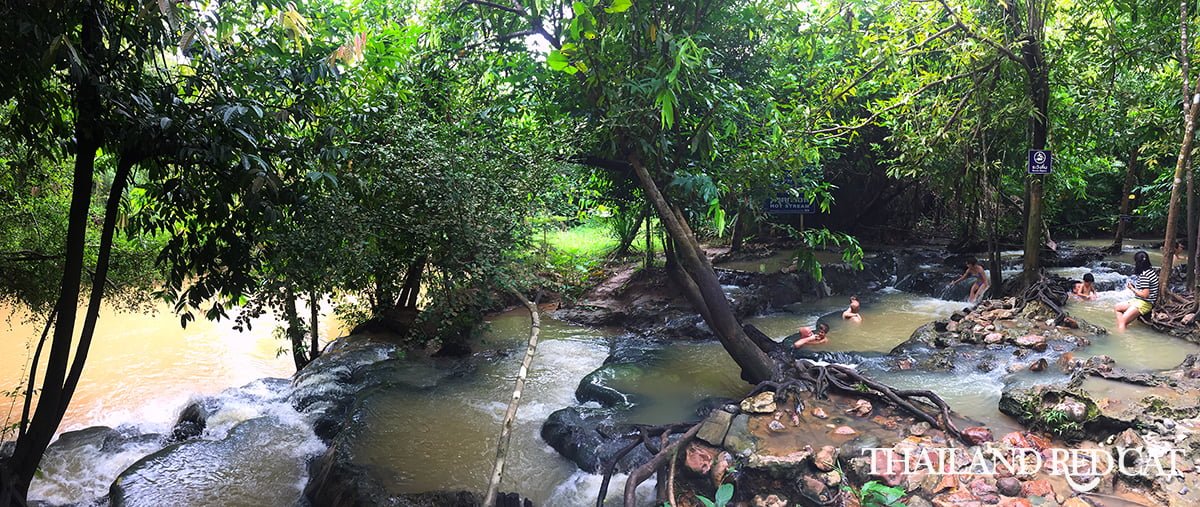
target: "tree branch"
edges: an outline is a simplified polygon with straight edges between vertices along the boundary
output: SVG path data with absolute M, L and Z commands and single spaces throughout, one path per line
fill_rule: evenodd
M 945 10 L 954 20 L 957 27 L 963 30 L 967 36 L 994 48 L 1006 57 L 1015 62 L 1025 65 L 1024 60 L 1019 57 L 1005 46 L 979 34 L 970 29 L 962 20 L 958 15 L 948 4 L 945 0 L 938 0 Z

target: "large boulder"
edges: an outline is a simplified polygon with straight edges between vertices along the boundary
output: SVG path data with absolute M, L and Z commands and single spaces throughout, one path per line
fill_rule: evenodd
M 559 453 L 588 473 L 600 473 L 630 441 L 637 433 L 635 428 L 618 420 L 623 411 L 616 409 L 592 409 L 580 407 L 568 407 L 552 413 L 543 425 L 541 431 L 541 438 Z M 625 473 L 651 458 L 644 446 L 638 446 L 617 463 L 617 471 Z

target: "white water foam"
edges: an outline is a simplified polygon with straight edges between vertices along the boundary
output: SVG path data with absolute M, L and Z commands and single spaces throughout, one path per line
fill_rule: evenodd
M 545 507 L 574 507 L 582 505 L 594 505 L 598 496 L 603 480 L 602 475 L 576 471 L 556 488 L 545 504 Z M 623 506 L 623 497 L 625 485 L 628 476 L 624 474 L 614 474 L 608 486 L 604 506 Z M 652 477 L 641 484 L 637 487 L 638 497 L 638 506 L 653 506 L 655 498 L 656 479 Z

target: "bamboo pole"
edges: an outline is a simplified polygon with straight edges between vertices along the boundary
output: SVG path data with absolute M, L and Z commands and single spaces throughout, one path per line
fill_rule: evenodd
M 522 295 L 515 290 L 511 291 L 529 310 L 531 317 L 531 330 L 526 352 L 517 376 L 513 392 L 502 424 L 500 436 L 497 445 L 497 451 L 490 482 L 483 504 L 485 506 L 494 506 L 506 462 L 509 444 L 512 434 L 512 428 L 520 402 L 524 386 L 537 346 L 540 329 L 540 319 L 536 304 L 529 301 Z

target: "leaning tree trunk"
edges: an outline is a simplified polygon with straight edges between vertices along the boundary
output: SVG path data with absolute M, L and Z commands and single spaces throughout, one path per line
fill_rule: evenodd
M 772 379 L 777 372 L 774 362 L 746 336 L 735 316 L 712 267 L 705 256 L 685 220 L 674 212 L 671 205 L 662 194 L 639 157 L 631 154 L 629 160 L 649 201 L 653 205 L 668 236 L 674 241 L 675 253 L 682 269 L 680 287 L 685 290 L 694 290 L 699 293 L 690 296 L 688 301 L 702 301 L 706 322 L 719 339 L 725 349 L 741 368 L 743 379 L 753 383 Z M 694 284 L 695 289 L 685 282 L 689 278 Z
M 1167 216 L 1166 230 L 1164 238 L 1162 261 L 1159 284 L 1159 293 L 1165 295 L 1168 287 L 1168 283 L 1173 263 L 1176 228 L 1176 222 L 1178 218 L 1178 206 L 1180 199 L 1180 190 L 1183 174 L 1187 159 L 1190 155 L 1194 138 L 1194 129 L 1196 113 L 1200 108 L 1200 90 L 1193 94 L 1190 109 L 1185 117 L 1184 136 L 1177 159 L 1177 164 L 1173 178 Z
M 304 335 L 302 328 L 303 326 L 296 308 L 297 298 L 292 288 L 289 286 L 285 288 L 284 314 L 287 326 L 286 331 L 288 337 L 294 363 L 297 371 L 303 368 L 308 362 L 308 358 L 305 352 Z
M 538 310 L 536 305 L 514 290 L 512 292 L 526 307 L 529 311 L 531 316 L 531 330 L 526 352 L 517 376 L 511 398 L 502 423 L 500 436 L 497 445 L 497 451 L 490 482 L 482 506 L 487 507 L 494 506 L 506 463 L 509 444 L 512 434 L 512 428 L 521 399 L 525 382 L 533 359 L 535 355 L 540 329 L 540 322 Z
M 1137 168 L 1139 147 L 1135 146 L 1131 150 L 1128 164 L 1126 168 L 1119 214 L 1114 240 L 1110 250 L 1115 253 L 1119 253 L 1123 248 L 1123 238 L 1126 233 L 1131 215 L 1132 201 L 1130 197 L 1137 183 Z

